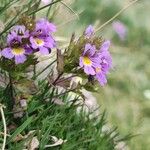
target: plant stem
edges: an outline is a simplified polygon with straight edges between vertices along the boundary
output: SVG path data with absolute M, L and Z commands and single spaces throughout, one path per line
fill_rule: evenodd
M 54 95 L 53 99 L 54 98 L 57 97 L 62 96 L 70 92 L 72 92 L 76 90 L 76 87 L 75 89 L 71 89 L 62 93 L 58 94 L 59 95 Z
M 98 28 L 97 28 L 95 32 L 97 32 L 103 28 L 111 22 L 116 18 L 127 9 L 134 4 L 140 0 L 135 0 L 131 2 L 123 8 L 111 18 L 106 22 L 103 24 Z
M 48 9 L 46 16 L 49 20 L 49 14 L 52 7 L 52 4 Z M 54 0 L 50 1 L 53 2 L 54 2 Z
M 57 84 L 65 81 L 72 78 L 77 76 L 78 75 L 73 75 L 64 79 L 60 79 L 58 82 L 55 83 Z
M 11 99 L 13 103 L 14 106 L 15 102 L 13 90 L 13 84 L 11 74 L 9 72 L 9 81 L 10 93 Z
M 36 64 L 34 64 L 33 67 L 33 77 L 37 76 L 36 75 Z
M 47 8 L 47 7 L 52 5 L 56 3 L 61 1 L 62 0 L 57 0 L 53 2 L 38 9 L 28 14 L 31 15 L 32 15 L 38 12 L 43 9 Z
M 5 117 L 3 109 L 4 106 L 1 104 L 0 105 L 0 110 L 2 118 L 2 120 L 4 128 L 4 136 L 3 141 L 2 150 L 5 150 L 6 140 L 7 134 L 7 130 Z
M 63 74 L 63 71 L 62 73 L 58 75 L 58 76 L 52 84 L 53 85 L 55 85 L 60 78 Z
M 34 80 L 45 71 L 52 65 L 57 61 L 55 60 L 51 63 L 41 71 L 37 74 L 35 75 L 33 75 L 32 79 L 34 79 Z

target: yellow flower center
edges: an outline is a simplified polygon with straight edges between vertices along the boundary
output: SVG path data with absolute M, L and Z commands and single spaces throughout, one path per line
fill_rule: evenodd
M 86 65 L 91 65 L 92 63 L 92 61 L 86 56 L 84 57 L 83 58 L 83 64 Z
M 101 68 L 96 68 L 96 73 L 99 73 L 101 70 Z
M 20 55 L 24 53 L 25 52 L 24 48 L 18 47 L 19 48 L 14 48 L 12 49 L 12 53 L 15 55 Z
M 45 43 L 44 42 L 42 39 L 36 38 L 34 39 L 36 44 L 40 46 L 41 46 Z

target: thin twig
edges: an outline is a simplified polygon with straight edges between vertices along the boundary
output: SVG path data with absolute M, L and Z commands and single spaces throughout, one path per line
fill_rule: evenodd
M 99 27 L 100 28 L 97 28 L 95 32 L 97 32 L 107 25 L 111 22 L 116 18 L 127 9 L 134 4 L 140 0 L 135 0 L 131 2 L 122 9 L 117 13 L 110 19 Z
M 47 66 L 41 71 L 37 74 L 35 75 L 33 75 L 32 79 L 34 79 L 34 80 L 45 71 L 52 65 L 57 61 L 55 60 Z
M 3 108 L 5 108 L 1 103 L 0 106 L 0 110 L 2 118 L 3 125 L 4 127 L 4 136 L 3 141 L 2 150 L 5 150 L 6 140 L 7 134 L 7 130 L 5 117 L 4 113 Z
M 3 135 L 4 137 L 5 133 L 4 132 L 0 132 L 0 135 Z M 7 134 L 6 134 L 9 138 L 11 135 Z
M 14 105 L 15 103 L 14 95 L 13 86 L 12 77 L 10 73 L 9 74 L 9 81 L 10 91 L 11 99 L 13 103 Z
M 52 85 L 56 85 L 57 82 L 63 74 L 63 72 L 58 75 L 58 76 L 52 84 Z
M 76 89 L 71 89 L 62 93 L 58 94 L 53 96 L 53 98 L 57 97 L 62 96 L 70 92 L 73 92 L 77 89 L 75 88 Z
M 61 79 L 57 82 L 55 83 L 57 84 L 65 81 L 77 76 L 78 75 L 74 75 L 67 77 L 68 78 Z

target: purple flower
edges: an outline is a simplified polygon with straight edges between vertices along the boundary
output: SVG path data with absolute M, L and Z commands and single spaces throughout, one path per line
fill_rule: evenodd
M 90 25 L 86 28 L 85 32 L 85 36 L 88 38 L 91 37 L 94 33 L 94 29 L 92 25 Z
M 54 39 L 51 34 L 56 31 L 56 26 L 44 19 L 40 19 L 36 24 L 35 32 L 34 30 L 31 34 L 30 40 L 31 46 L 34 50 L 39 50 L 41 54 L 45 55 L 49 54 L 51 49 L 56 47 L 56 43 Z
M 31 47 L 34 49 L 39 49 L 40 53 L 44 55 L 46 55 L 50 53 L 50 51 L 49 50 L 55 47 L 55 43 L 53 39 L 50 37 L 30 37 Z
M 80 56 L 80 61 L 79 63 L 80 67 L 84 68 L 84 72 L 88 75 L 91 75 L 97 79 L 102 86 L 103 86 L 107 83 L 107 79 L 106 77 L 109 72 L 109 71 L 112 67 L 112 59 L 110 53 L 109 54 L 110 41 L 105 41 L 102 45 L 99 50 L 96 50 L 96 49 L 95 45 L 93 45 L 89 44 L 89 43 L 85 45 L 85 48 L 83 53 L 81 57 Z
M 100 67 L 100 64 L 97 62 L 99 62 L 98 59 L 98 55 L 96 53 L 96 48 L 95 46 L 90 44 L 86 44 L 85 47 L 84 51 L 81 57 L 80 56 L 80 60 L 79 64 L 81 68 L 82 67 L 84 68 L 84 72 L 88 75 L 94 75 L 96 74 L 95 69 L 98 67 Z
M 28 38 L 29 36 L 29 31 L 27 30 L 26 29 L 24 25 L 18 25 L 14 26 L 10 33 L 11 34 L 8 34 L 7 40 L 7 44 L 11 45 L 14 41 L 18 41 L 21 42 L 23 38 Z
M 107 83 L 107 79 L 106 76 L 111 68 L 112 68 L 112 59 L 110 54 L 108 50 L 110 46 L 110 41 L 105 41 L 102 45 L 100 49 L 99 54 L 100 67 L 98 67 L 95 69 L 96 73 L 96 77 L 100 84 L 103 86 Z
M 45 19 L 41 19 L 37 21 L 35 30 L 33 34 L 36 35 L 34 34 L 42 36 L 41 35 L 47 36 L 45 35 L 50 35 L 54 32 L 56 31 L 56 26 Z
M 5 57 L 5 58 L 12 59 L 14 58 L 15 59 L 15 63 L 17 64 L 24 63 L 26 60 L 26 54 L 28 54 L 28 50 L 31 48 L 29 46 L 28 49 L 26 45 L 22 45 L 22 40 L 23 38 L 27 38 L 29 35 L 28 29 L 27 31 L 24 26 L 15 26 L 12 31 L 11 31 L 9 35 L 8 33 L 7 41 L 8 47 L 7 47 L 1 51 L 1 55 Z
M 112 25 L 114 30 L 122 41 L 124 41 L 126 37 L 127 32 L 127 28 L 126 27 L 123 23 L 119 21 L 115 21 L 115 23 L 114 21 Z
M 96 73 L 97 71 L 96 76 L 96 77 L 99 82 L 101 86 L 104 86 L 107 82 L 106 74 L 102 72 L 103 71 L 99 68 L 96 68 Z
M 26 60 L 26 55 L 25 57 L 26 51 L 25 53 L 25 48 L 21 47 L 14 48 L 8 47 L 4 49 L 3 49 L 1 53 L 1 55 L 5 57 L 6 58 L 10 59 L 14 58 L 15 59 L 15 63 L 17 64 L 24 63 Z

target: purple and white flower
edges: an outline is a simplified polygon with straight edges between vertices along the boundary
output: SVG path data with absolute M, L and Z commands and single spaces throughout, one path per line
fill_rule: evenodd
M 6 58 L 10 59 L 14 58 L 15 59 L 15 63 L 17 64 L 24 63 L 26 61 L 25 50 L 23 47 L 12 48 L 8 47 L 8 48 L 3 49 L 1 53 L 1 55 L 5 57 Z
M 54 39 L 51 34 L 56 31 L 56 26 L 44 19 L 40 19 L 36 24 L 35 32 L 34 30 L 31 34 L 30 40 L 31 46 L 34 50 L 39 50 L 40 53 L 44 55 L 46 55 L 50 53 L 51 49 L 56 47 L 56 43 Z
M 6 58 L 11 59 L 15 58 L 15 63 L 18 64 L 23 63 L 25 62 L 27 58 L 26 57 L 26 53 L 27 55 L 30 48 L 29 46 L 28 49 L 26 45 L 22 45 L 22 39 L 25 38 L 29 37 L 29 33 L 28 30 L 26 30 L 24 26 L 15 26 L 12 31 L 8 34 L 7 41 L 7 45 L 9 46 L 5 48 L 1 51 L 1 55 Z
M 37 48 L 41 54 L 45 55 L 49 54 L 51 49 L 55 47 L 55 43 L 53 39 L 50 37 L 45 37 L 39 36 L 41 37 L 30 37 L 30 39 L 31 47 L 36 50 Z
M 95 46 L 88 43 L 88 44 L 85 45 L 85 48 L 83 53 L 81 57 L 80 56 L 80 61 L 79 63 L 80 67 L 84 68 L 84 72 L 88 75 L 94 75 L 96 74 L 95 69 L 96 67 L 100 67 L 100 64 L 98 64 L 98 55 L 96 53 L 96 48 Z
M 85 48 L 81 57 L 80 56 L 80 60 L 79 64 L 81 68 L 84 68 L 84 72 L 88 75 L 91 75 L 95 77 L 103 87 L 107 82 L 107 78 L 106 77 L 109 72 L 109 71 L 112 67 L 112 59 L 110 53 L 109 54 L 110 41 L 105 41 L 102 45 L 99 50 L 96 50 L 96 49 L 95 45 L 93 45 L 89 44 L 89 43 L 85 45 Z
M 56 32 L 56 26 L 52 23 L 51 23 L 45 19 L 44 18 L 39 20 L 38 20 L 36 24 L 35 31 L 33 33 L 34 35 L 43 36 L 47 36 L 45 35 L 49 36 L 50 35 L 54 32 Z
M 56 31 L 56 26 L 45 19 L 41 19 L 37 21 L 34 31 L 30 32 L 26 28 L 24 25 L 18 25 L 14 26 L 10 33 L 8 34 L 7 39 L 7 47 L 2 50 L 1 53 L 2 56 L 9 59 L 14 59 L 16 64 L 24 63 L 26 61 L 27 57 L 26 55 L 32 54 L 32 52 L 35 52 L 40 51 L 40 53 L 44 55 L 50 53 L 51 49 L 56 47 L 56 43 L 52 35 L 52 33 Z

